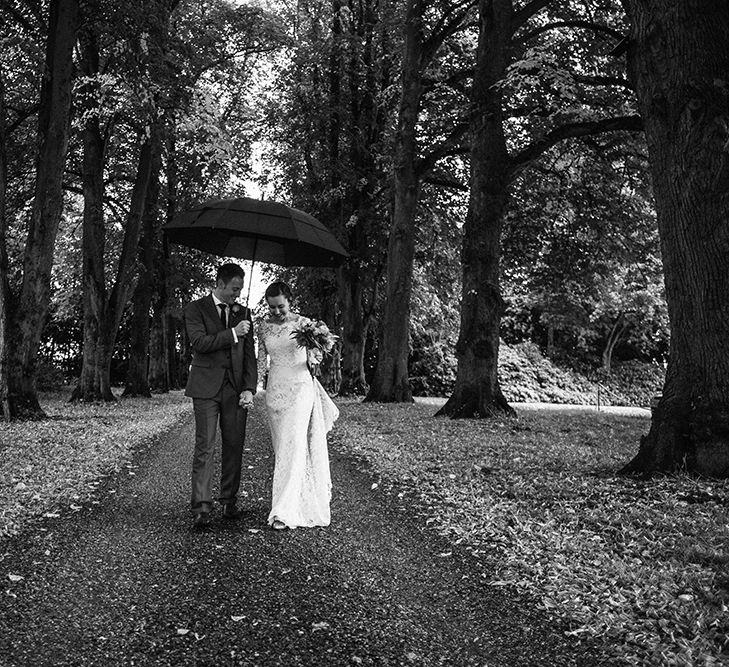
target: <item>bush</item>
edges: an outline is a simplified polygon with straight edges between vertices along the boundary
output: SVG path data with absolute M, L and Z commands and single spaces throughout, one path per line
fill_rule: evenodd
M 527 342 L 514 345 L 508 345 L 501 341 L 499 357 L 499 375 L 502 391 L 509 402 L 541 402 L 571 404 L 597 404 L 599 389 L 601 404 L 649 407 L 653 396 L 661 390 L 666 370 L 659 364 L 630 361 L 614 363 L 612 374 L 606 375 L 599 370 L 574 369 L 545 358 L 536 344 Z M 414 348 L 410 362 L 410 383 L 415 396 L 448 396 L 452 391 L 455 383 L 457 364 L 452 347 L 443 341 Z
M 69 380 L 61 368 L 49 360 L 45 359 L 40 359 L 38 365 L 38 371 L 36 383 L 39 391 L 57 391 L 68 384 Z
M 409 364 L 409 376 L 411 388 L 414 395 L 423 396 L 446 396 L 451 393 L 455 384 L 457 363 L 452 346 L 443 341 L 439 341 L 423 347 L 414 349 Z

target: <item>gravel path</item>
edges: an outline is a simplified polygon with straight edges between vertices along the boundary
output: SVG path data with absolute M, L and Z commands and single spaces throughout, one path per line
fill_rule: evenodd
M 371 480 L 349 459 L 332 450 L 333 522 L 329 528 L 275 532 L 265 527 L 271 461 L 269 437 L 258 406 L 249 422 L 248 450 L 244 462 L 244 519 L 231 524 L 217 517 L 209 532 L 192 534 L 186 509 L 193 428 L 191 416 L 161 439 L 153 449 L 138 454 L 134 466 L 101 488 L 94 505 L 44 521 L 0 546 L 3 589 L 0 605 L 0 662 L 3 666 L 120 665 L 228 666 L 249 665 L 593 665 L 598 661 L 574 654 L 559 628 L 552 628 L 531 602 L 489 585 L 469 567 L 468 554 L 458 552 L 395 503 L 371 490 Z

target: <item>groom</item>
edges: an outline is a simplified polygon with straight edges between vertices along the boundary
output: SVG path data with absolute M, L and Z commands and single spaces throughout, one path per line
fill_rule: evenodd
M 244 284 L 245 273 L 238 264 L 228 263 L 220 266 L 217 272 L 216 285 L 211 294 L 188 304 L 184 314 L 186 329 L 193 353 L 185 395 L 192 398 L 195 418 L 195 444 L 192 468 L 192 494 L 193 528 L 199 529 L 209 525 L 213 501 L 212 494 L 213 452 L 219 422 L 222 441 L 220 496 L 223 518 L 236 519 L 241 515 L 236 505 L 241 475 L 242 452 L 246 426 L 247 408 L 251 406 L 257 383 L 257 372 L 250 310 L 235 302 Z

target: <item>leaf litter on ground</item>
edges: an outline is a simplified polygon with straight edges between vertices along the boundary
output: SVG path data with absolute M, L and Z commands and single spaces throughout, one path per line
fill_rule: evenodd
M 426 523 L 472 554 L 490 585 L 511 586 L 535 598 L 549 615 L 568 624 L 567 634 L 575 641 L 600 641 L 612 664 L 710 665 L 729 664 L 729 482 L 678 475 L 642 480 L 615 474 L 636 453 L 640 437 L 648 430 L 648 418 L 601 413 L 544 413 L 523 411 L 517 419 L 463 420 L 433 418 L 433 406 L 368 404 L 340 399 L 341 417 L 333 435 L 333 445 L 365 461 L 370 472 L 401 502 L 415 503 Z
M 647 419 L 599 413 L 522 413 L 518 419 L 466 420 L 434 419 L 432 406 L 367 404 L 339 399 L 341 417 L 332 435 L 332 444 L 366 462 L 377 493 L 388 491 L 420 509 L 425 523 L 471 553 L 485 581 L 494 586 L 512 586 L 538 599 L 545 612 L 568 624 L 573 641 L 602 640 L 612 664 L 712 665 L 729 664 L 729 482 L 678 475 L 643 481 L 614 474 L 633 455 L 648 426 Z M 111 404 L 69 404 L 67 392 L 44 397 L 43 406 L 52 418 L 46 421 L 0 424 L 0 537 L 12 535 L 39 516 L 58 517 L 60 510 L 79 506 L 95 494 L 103 478 L 122 470 L 131 471 L 132 452 L 173 426 L 190 407 L 180 391 L 145 399 L 127 399 Z
M 0 448 L 3 454 L 0 464 L 0 538 L 16 533 L 36 517 L 58 518 L 60 509 L 80 511 L 83 503 L 93 497 L 103 478 L 124 469 L 129 475 L 134 474 L 131 458 L 134 449 L 149 443 L 180 420 L 181 415 L 191 408 L 181 391 L 154 395 L 150 398 L 124 398 L 115 403 L 69 403 L 70 390 L 41 396 L 41 404 L 50 418 L 46 420 L 0 423 Z

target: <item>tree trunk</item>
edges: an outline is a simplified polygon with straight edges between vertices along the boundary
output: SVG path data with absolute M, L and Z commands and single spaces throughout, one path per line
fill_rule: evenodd
M 725 82 L 729 68 L 729 5 L 723 0 L 678 0 L 661 3 L 625 0 L 631 23 L 628 62 L 644 121 L 652 173 L 671 329 L 670 355 L 662 397 L 654 411 L 649 434 L 642 439 L 639 452 L 623 471 L 648 473 L 681 469 L 710 476 L 729 477 L 729 268 L 729 153 L 729 112 Z
M 164 358 L 169 389 L 178 388 L 184 386 L 179 359 L 177 319 L 174 314 L 174 304 L 172 300 L 173 290 L 169 286 L 170 254 L 169 243 L 165 235 L 162 241 L 163 262 L 161 266 L 164 272 L 159 281 L 164 285 L 164 295 L 160 295 L 159 305 L 162 328 L 161 333 Z M 170 112 L 165 134 L 166 154 L 166 178 L 167 190 L 166 221 L 172 221 L 178 213 L 177 206 L 179 189 L 178 166 L 176 156 L 176 125 L 174 112 Z M 185 344 L 181 341 L 180 346 Z
M 86 225 L 84 229 L 84 266 L 90 268 L 91 272 L 102 276 L 84 275 L 84 284 L 89 286 L 90 296 L 89 305 L 91 330 L 84 330 L 84 354 L 81 379 L 70 400 L 93 401 L 97 400 L 108 401 L 116 400 L 111 388 L 110 373 L 115 341 L 122 316 L 135 280 L 135 261 L 142 217 L 151 171 L 153 140 L 145 138 L 140 148 L 138 167 L 126 221 L 124 239 L 114 284 L 108 298 L 102 298 L 105 293 L 95 286 L 98 279 L 104 285 L 103 256 L 103 242 L 99 243 L 99 234 L 103 235 L 103 219 L 101 223 L 101 230 L 97 229 L 98 221 L 88 226 L 95 238 L 86 241 Z M 86 203 L 92 203 L 85 199 L 84 221 L 86 221 Z M 98 312 L 101 317 L 93 317 Z M 90 213 L 90 218 L 97 217 Z
M 8 276 L 7 238 L 6 234 L 7 224 L 6 196 L 7 180 L 7 161 L 4 92 L 4 79 L 3 74 L 0 70 L 0 415 L 7 421 L 11 419 L 10 406 L 8 400 L 7 338 L 6 337 L 10 294 Z
M 415 244 L 415 222 L 419 193 L 419 177 L 417 171 L 417 125 L 422 94 L 423 44 L 423 0 L 408 0 L 405 24 L 405 40 L 401 90 L 395 150 L 394 193 L 393 219 L 388 246 L 387 267 L 387 290 L 382 335 L 374 378 L 366 401 L 395 402 L 413 402 L 408 376 L 410 305 Z
M 615 347 L 623 335 L 627 328 L 627 324 L 624 313 L 621 312 L 611 328 L 607 341 L 602 354 L 602 368 L 607 374 L 611 374 L 611 368 L 612 354 Z
M 499 284 L 500 241 L 503 217 L 507 201 L 507 176 L 509 161 L 504 132 L 501 94 L 496 84 L 504 74 L 510 37 L 512 13 L 511 1 L 503 0 L 479 0 L 480 29 L 472 93 L 471 158 L 470 201 L 464 229 L 462 252 L 463 279 L 460 330 L 456 349 L 458 364 L 456 382 L 453 393 L 438 414 L 453 417 L 488 417 L 497 414 L 516 414 L 503 397 L 498 378 L 498 360 L 500 320 L 504 307 Z
M 11 416 L 38 418 L 46 416 L 39 403 L 36 384 L 37 360 L 41 334 L 47 317 L 50 300 L 50 280 L 56 236 L 63 208 L 63 180 L 70 130 L 73 66 L 73 50 L 76 40 L 79 12 L 78 0 L 51 0 L 45 70 L 41 86 L 38 133 L 39 145 L 36 167 L 36 182 L 23 263 L 23 278 L 18 306 L 10 323 L 8 340 L 14 343 L 9 353 L 8 384 L 8 402 Z
M 156 259 L 156 270 L 155 291 L 152 298 L 152 316 L 149 347 L 149 364 L 148 379 L 151 391 L 159 393 L 166 393 L 171 389 L 170 362 L 168 351 L 168 319 L 167 315 L 168 307 L 168 270 L 169 254 L 166 240 L 163 236 L 158 242 L 158 253 Z
M 333 0 L 332 41 L 328 76 L 330 113 L 327 138 L 327 148 L 330 165 L 329 185 L 331 192 L 341 192 L 334 202 L 330 214 L 346 232 L 350 258 L 337 272 L 337 291 L 342 323 L 340 396 L 364 395 L 368 389 L 365 371 L 365 350 L 377 289 L 380 261 L 372 256 L 372 237 L 377 227 L 373 201 L 373 191 L 377 169 L 373 148 L 384 128 L 375 101 L 378 89 L 374 73 L 376 65 L 372 45 L 373 31 L 376 25 L 372 0 L 362 3 L 348 3 L 355 19 L 349 23 L 351 43 L 363 46 L 362 52 L 355 48 L 349 62 L 349 115 L 343 107 L 341 59 L 344 47 L 342 38 L 341 0 Z M 348 143 L 350 148 L 348 165 L 341 155 L 341 146 Z M 343 117 L 348 121 L 343 142 Z M 350 174 L 349 181 L 343 181 L 343 174 Z M 355 220 L 353 225 L 344 224 L 349 220 Z
M 124 396 L 138 396 L 151 397 L 149 380 L 150 318 L 154 289 L 158 279 L 158 273 L 155 261 L 159 254 L 159 246 L 160 242 L 158 230 L 157 211 L 160 187 L 159 177 L 161 166 L 161 149 L 156 131 L 153 136 L 155 144 L 152 153 L 151 172 L 143 217 L 143 229 L 138 247 L 139 263 L 142 269 L 136 285 L 132 299 L 132 338 Z
M 98 363 L 101 394 L 105 397 L 111 394 L 110 371 L 115 342 L 124 311 L 136 282 L 136 258 L 139 241 L 142 215 L 145 209 L 152 168 L 159 145 L 155 138 L 156 128 L 152 127 L 151 136 L 145 138 L 140 148 L 138 167 L 130 202 L 130 208 L 126 218 L 124 240 L 115 280 L 108 303 L 108 317 L 100 329 Z
M 554 340 L 555 328 L 553 324 L 549 323 L 547 326 L 547 337 L 546 354 L 547 358 L 553 358 L 555 353 L 555 344 Z
M 341 342 L 341 381 L 338 393 L 343 396 L 353 396 L 366 394 L 367 388 L 364 364 L 365 349 L 369 323 L 363 311 L 362 281 L 360 277 L 359 262 L 355 259 L 350 259 L 347 264 L 338 271 L 338 299 L 341 310 L 343 335 Z
M 105 158 L 104 141 L 99 124 L 98 111 L 99 90 L 94 78 L 99 73 L 99 51 L 98 40 L 94 27 L 90 26 L 80 34 L 81 56 L 80 66 L 88 81 L 83 92 L 86 122 L 83 131 L 82 181 L 84 202 L 82 234 L 82 293 L 83 315 L 83 354 L 81 376 L 71 396 L 71 401 L 113 400 L 113 395 L 103 396 L 100 391 L 98 369 L 98 342 L 100 328 L 108 316 L 104 261 L 105 243 L 104 198 L 104 162 Z

